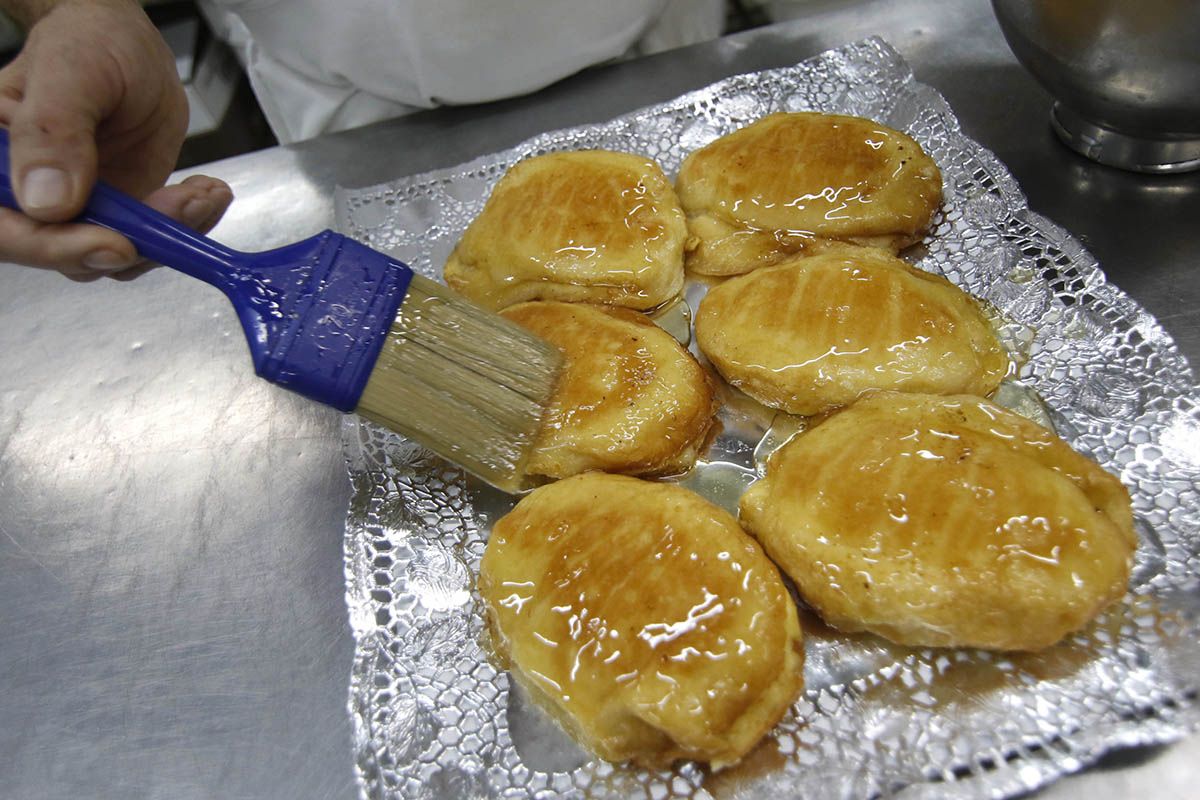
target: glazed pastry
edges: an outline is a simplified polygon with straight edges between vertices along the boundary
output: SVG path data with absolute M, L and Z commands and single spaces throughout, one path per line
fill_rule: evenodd
M 637 312 L 619 308 L 548 301 L 524 303 L 506 309 L 500 313 L 561 349 L 565 364 L 526 468 L 529 474 L 560 478 L 591 470 L 643 475 L 681 474 L 691 468 L 714 425 L 717 406 L 711 381 L 695 359 L 671 336 Z
M 845 631 L 868 631 L 904 645 L 1034 651 L 1048 647 L 1081 628 L 1125 593 L 1136 543 L 1129 495 L 1119 480 L 1073 450 L 1050 431 L 979 397 L 878 393 L 860 401 L 794 438 L 770 458 L 765 476 L 741 497 L 740 520 L 797 586 L 804 599 L 830 624 Z
M 687 256 L 687 269 L 706 276 L 739 274 L 777 262 L 796 252 L 817 252 L 831 240 L 881 247 L 894 253 L 921 239 L 942 199 L 942 178 L 935 163 L 910 136 L 873 121 L 854 117 L 803 112 L 771 114 L 688 155 L 681 167 L 675 184 L 691 231 L 700 242 Z
M 677 759 L 702 760 L 718 768 L 737 762 L 782 716 L 801 690 L 803 650 L 796 608 L 774 565 L 726 512 L 680 486 L 590 472 L 536 489 L 494 526 L 482 560 L 479 587 L 486 605 L 496 647 L 517 678 L 574 736 L 604 759 L 662 767 Z
M 469 226 L 445 265 L 445 279 L 451 287 L 482 306 L 496 310 L 521 301 L 548 299 L 609 304 L 643 310 L 659 306 L 679 293 L 683 283 L 683 249 L 688 237 L 684 216 L 671 185 L 655 161 L 626 153 L 596 150 L 544 154 L 523 160 L 511 168 L 497 184 L 479 216 Z
M 965 393 L 985 395 L 993 391 L 1009 372 L 1010 360 L 975 300 L 944 278 L 912 267 L 902 260 L 874 248 L 839 246 L 813 257 L 793 256 L 783 263 L 728 280 L 710 290 L 700 304 L 695 323 L 697 344 L 727 381 L 768 406 L 801 415 L 813 415 L 853 401 L 867 391 L 888 389 L 944 394 Z

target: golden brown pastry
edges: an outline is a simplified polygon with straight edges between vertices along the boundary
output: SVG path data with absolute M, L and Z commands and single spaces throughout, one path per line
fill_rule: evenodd
M 644 157 L 610 151 L 594 150 L 544 154 L 524 160 L 513 166 L 497 184 L 479 216 L 469 226 L 445 265 L 445 279 L 452 288 L 479 304 L 494 310 L 526 300 L 544 299 L 605 303 L 642 310 L 656 307 L 677 295 L 683 284 L 683 248 L 688 237 L 684 216 L 671 185 L 656 162 Z
M 868 390 L 890 389 L 943 394 L 964 393 L 984 395 L 994 390 L 1009 371 L 1010 360 L 975 300 L 942 277 L 915 268 L 888 253 L 872 248 L 841 246 L 811 257 L 795 256 L 782 263 L 729 280 L 711 289 L 701 302 L 695 321 L 697 344 L 727 381 L 766 405 L 800 415 L 812 415 L 850 402 Z
M 547 301 L 525 303 L 502 310 L 501 314 L 561 349 L 565 359 L 561 374 L 526 468 L 529 474 L 560 478 L 591 470 L 643 475 L 666 475 L 683 473 L 692 466 L 713 425 L 717 406 L 711 382 L 699 364 L 674 338 L 637 312 L 604 306 Z
M 896 252 L 920 239 L 942 199 L 942 178 L 937 166 L 912 137 L 863 118 L 803 112 L 773 114 L 715 141 L 685 158 L 675 184 L 692 233 L 700 242 L 687 256 L 686 267 L 706 276 L 740 274 L 776 262 L 797 251 L 815 252 L 830 240 L 874 246 Z
M 868 396 L 793 439 L 769 459 L 766 475 L 741 497 L 741 521 L 796 584 L 803 597 L 829 623 L 845 631 L 869 631 L 905 645 L 977 647 L 1004 650 L 1039 650 L 1078 630 L 1125 592 L 1135 543 L 1129 495 L 1121 483 L 1049 431 L 986 400 L 965 395 L 949 397 L 888 392 Z
M 797 611 L 774 565 L 729 514 L 680 486 L 590 472 L 533 491 L 495 525 L 482 560 L 479 585 L 498 650 L 524 685 L 581 741 L 605 759 L 663 766 L 678 758 L 709 761 L 716 769 L 739 760 L 781 717 L 801 690 L 803 653 Z

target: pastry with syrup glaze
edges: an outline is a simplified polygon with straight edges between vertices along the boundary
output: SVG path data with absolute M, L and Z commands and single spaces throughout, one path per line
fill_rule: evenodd
M 687 269 L 706 276 L 739 274 L 775 263 L 795 252 L 816 252 L 830 240 L 880 247 L 895 252 L 920 240 L 942 198 L 942 177 L 935 163 L 910 136 L 873 121 L 855 117 L 804 112 L 771 114 L 688 155 L 681 167 L 675 184 L 692 233 L 700 242 L 687 256 Z
M 487 607 L 494 644 L 517 678 L 574 736 L 604 759 L 662 767 L 677 759 L 701 760 L 718 769 L 740 760 L 779 720 L 802 689 L 802 638 L 796 608 L 776 568 L 729 514 L 680 486 L 600 473 L 589 473 L 537 488 L 494 526 L 482 560 L 479 587 Z
M 591 470 L 651 476 L 680 474 L 691 468 L 714 425 L 717 405 L 711 380 L 693 357 L 672 337 L 641 314 L 624 308 L 545 301 L 524 303 L 504 309 L 501 314 L 559 348 L 564 356 L 564 365 L 526 469 L 529 474 L 560 478 Z
M 964 395 L 951 397 L 886 392 L 868 396 L 794 438 L 770 457 L 765 476 L 742 496 L 739 519 L 795 583 L 804 599 L 830 624 L 844 631 L 868 631 L 904 645 L 1034 651 L 1046 648 L 1081 628 L 1125 593 L 1136 543 L 1129 495 L 1120 481 L 1068 446 L 1053 433 L 984 399 Z
M 800 415 L 813 415 L 851 402 L 870 390 L 895 390 L 947 394 L 990 394 L 1008 373 L 1011 361 L 975 300 L 942 277 L 918 269 L 879 249 L 843 245 L 811 257 L 794 256 L 782 263 L 733 278 L 711 289 L 700 304 L 695 323 L 697 345 L 727 381 L 766 405 Z
M 642 310 L 653 309 L 677 295 L 683 286 L 683 252 L 688 236 L 685 219 L 671 184 L 653 159 L 613 151 L 592 150 L 544 154 L 526 159 L 513 166 L 497 184 L 480 214 L 470 225 L 445 264 L 445 279 L 452 288 L 484 307 L 496 310 L 522 301 L 551 299 L 565 301 L 603 303 Z

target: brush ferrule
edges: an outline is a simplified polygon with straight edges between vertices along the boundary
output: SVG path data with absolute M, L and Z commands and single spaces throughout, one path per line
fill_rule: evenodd
M 260 335 L 250 337 L 256 370 L 261 377 L 347 413 L 355 409 L 411 279 L 412 271 L 405 265 L 338 234 L 327 231 L 321 234 L 305 268 L 286 278 L 298 291 L 281 292 L 281 296 L 292 298 L 290 302 L 265 309 L 260 306 L 264 295 L 258 291 Z

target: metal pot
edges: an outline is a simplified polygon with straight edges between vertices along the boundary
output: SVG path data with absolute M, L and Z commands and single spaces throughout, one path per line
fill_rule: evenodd
M 1175 172 L 1200 169 L 1200 0 L 991 0 L 1004 35 L 1017 58 L 1056 99 L 1051 114 L 1052 125 L 1067 145 L 1095 161 L 1140 172 Z

